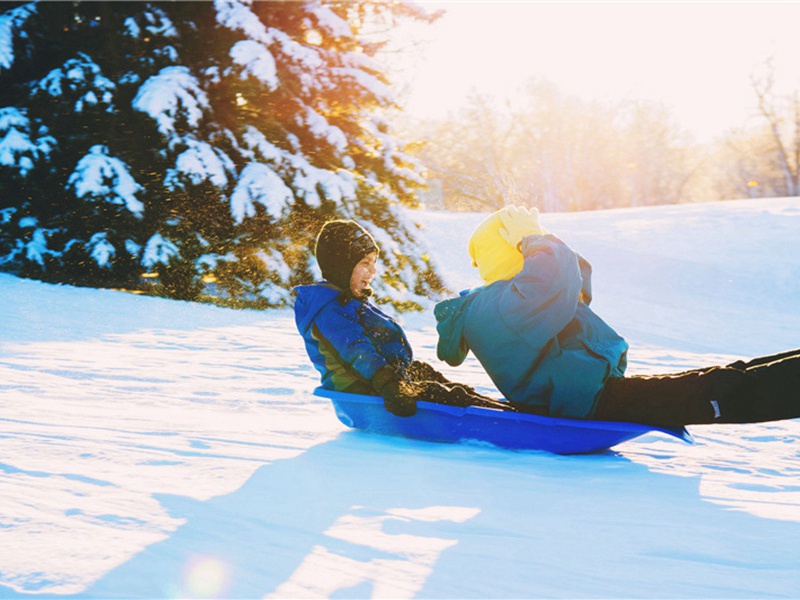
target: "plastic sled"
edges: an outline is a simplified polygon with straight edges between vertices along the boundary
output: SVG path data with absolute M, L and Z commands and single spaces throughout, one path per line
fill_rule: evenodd
M 337 416 L 345 426 L 368 432 L 440 442 L 480 441 L 506 449 L 546 451 L 557 454 L 577 454 L 598 452 L 651 432 L 660 432 L 690 443 L 695 442 L 685 427 L 665 428 L 633 423 L 557 418 L 474 406 L 463 408 L 418 400 L 416 416 L 410 417 L 398 417 L 386 411 L 382 397 L 338 392 L 319 387 L 314 390 L 314 395 L 331 399 Z

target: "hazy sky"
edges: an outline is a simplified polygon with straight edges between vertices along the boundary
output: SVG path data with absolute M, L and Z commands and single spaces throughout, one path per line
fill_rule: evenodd
M 404 72 L 403 78 L 408 85 L 407 108 L 417 115 L 442 115 L 458 106 L 471 88 L 508 96 L 530 77 L 544 78 L 556 84 L 561 91 L 590 100 L 646 99 L 667 105 L 677 123 L 704 141 L 732 126 L 742 125 L 753 112 L 754 99 L 749 76 L 768 56 L 774 56 L 778 81 L 786 90 L 800 87 L 800 2 L 615 2 L 450 2 L 422 2 L 427 8 L 443 8 L 448 12 L 436 25 L 414 28 L 414 35 L 424 40 L 413 71 Z

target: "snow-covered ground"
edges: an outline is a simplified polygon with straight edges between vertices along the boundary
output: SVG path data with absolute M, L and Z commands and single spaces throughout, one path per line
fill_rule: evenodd
M 0 274 L 0 596 L 291 598 L 295 597 L 500 598 L 800 598 L 800 421 L 743 426 L 691 427 L 695 446 L 654 433 L 601 454 L 570 457 L 379 437 L 348 430 L 337 421 L 328 402 L 310 394 L 318 379 L 309 364 L 289 311 L 236 311 L 116 292 L 48 285 Z M 582 252 L 594 265 L 594 309 L 631 342 L 629 373 L 667 372 L 800 347 L 800 200 L 777 199 L 542 216 L 543 224 Z M 467 235 L 483 215 L 413 212 L 453 290 L 478 284 L 465 252 Z M 430 312 L 401 316 L 419 358 L 429 360 L 453 377 L 496 393 L 474 359 L 454 370 L 436 361 L 434 322 Z

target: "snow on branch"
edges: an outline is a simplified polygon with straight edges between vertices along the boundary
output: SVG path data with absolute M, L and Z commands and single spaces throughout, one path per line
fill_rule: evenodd
M 196 127 L 203 116 L 203 110 L 210 107 L 207 95 L 201 88 L 199 83 L 186 66 L 170 66 L 163 69 L 157 74 L 147 79 L 142 85 L 133 101 L 133 108 L 147 114 L 155 120 L 159 131 L 169 139 L 176 134 L 176 121 L 182 116 L 190 127 Z
M 319 139 L 324 140 L 341 153 L 347 148 L 348 143 L 345 135 L 340 128 L 330 125 L 325 118 L 310 107 L 306 107 L 305 116 L 304 120 L 300 114 L 297 117 L 298 124 L 307 125 L 310 133 Z
M 44 256 L 50 253 L 47 247 L 46 233 L 44 229 L 38 228 L 33 233 L 31 239 L 26 245 L 26 257 L 28 261 L 36 262 L 41 265 L 44 265 Z
M 322 6 L 320 2 L 315 2 L 306 8 L 313 14 L 316 20 L 316 27 L 322 30 L 335 38 L 353 38 L 353 33 L 352 28 L 348 22 L 337 15 L 328 7 Z
M 284 151 L 274 144 L 269 141 L 263 133 L 251 125 L 247 125 L 242 135 L 242 139 L 246 147 L 244 153 L 251 157 L 257 153 L 266 161 L 276 164 L 280 164 L 284 157 Z
M 180 252 L 177 246 L 172 241 L 156 232 L 148 241 L 145 245 L 141 262 L 144 267 L 149 268 L 159 264 L 168 265 L 171 258 L 179 256 Z
M 95 145 L 89 151 L 78 163 L 75 170 L 68 179 L 68 187 L 74 189 L 77 197 L 82 198 L 88 197 L 93 200 L 100 200 L 117 205 L 122 205 L 137 217 L 141 218 L 144 210 L 144 205 L 134 195 L 142 189 L 130 174 L 125 164 L 117 158 L 108 155 L 108 147 L 101 145 Z
M 134 38 L 138 38 L 142 36 L 142 27 L 146 31 L 146 35 L 150 35 L 160 37 L 170 37 L 175 38 L 179 37 L 177 29 L 164 11 L 156 7 L 151 7 L 151 9 L 143 12 L 140 18 L 145 22 L 140 24 L 135 18 L 131 17 L 126 18 L 124 22 L 124 32 L 128 35 Z
M 15 207 L 8 207 L 0 210 L 0 225 L 4 225 L 10 223 L 15 213 L 19 210 Z
M 10 10 L 0 16 L 0 72 L 3 69 L 10 69 L 14 61 L 14 55 L 13 50 L 15 33 L 21 29 L 27 19 L 36 12 L 36 5 L 32 2 Z
M 93 235 L 87 244 L 91 256 L 100 267 L 108 267 L 112 258 L 116 255 L 116 251 L 113 245 L 108 241 L 106 232 L 101 232 Z
M 53 97 L 60 97 L 67 93 L 79 95 L 75 105 L 75 112 L 81 112 L 86 105 L 105 104 L 108 111 L 113 110 L 113 91 L 117 88 L 111 80 L 102 75 L 100 67 L 87 55 L 83 53 L 78 53 L 78 57 L 67 60 L 61 67 L 51 70 L 34 88 L 35 93 L 44 92 Z
M 354 179 L 345 171 L 334 172 L 313 166 L 301 157 L 296 157 L 295 164 L 296 168 L 293 185 L 298 194 L 302 196 L 307 204 L 312 207 L 320 207 L 322 200 L 320 192 L 329 200 L 340 205 L 344 199 L 355 199 L 357 185 Z
M 341 52 L 341 62 L 344 67 L 349 68 L 362 70 L 374 74 L 381 72 L 381 68 L 377 61 L 374 58 L 363 52 L 350 51 L 350 52 Z
M 170 189 L 182 187 L 184 178 L 194 185 L 198 185 L 204 181 L 208 181 L 217 188 L 224 188 L 228 183 L 228 173 L 234 173 L 234 165 L 231 159 L 223 152 L 202 141 L 190 140 L 187 149 L 177 156 L 175 169 L 168 169 L 165 179 L 165 185 Z
M 233 31 L 239 31 L 245 34 L 249 38 L 263 43 L 267 45 L 271 42 L 271 37 L 266 28 L 255 13 L 250 9 L 251 2 L 247 1 L 233 0 L 215 0 L 214 3 L 217 15 L 217 20 L 219 24 Z
M 304 45 L 298 42 L 284 32 L 274 29 L 270 29 L 269 32 L 271 36 L 277 43 L 281 53 L 300 67 L 302 72 L 301 77 L 303 79 L 313 80 L 313 76 L 316 71 L 324 67 L 324 62 L 316 49 Z
M 47 156 L 55 145 L 55 139 L 50 136 L 43 136 L 34 141 L 30 137 L 30 122 L 25 113 L 14 107 L 0 108 L 0 165 L 19 169 L 20 174 L 24 176 L 32 169 L 36 160 L 42 155 Z
M 292 274 L 292 270 L 286 263 L 282 253 L 276 249 L 274 248 L 256 253 L 256 256 L 263 261 L 267 269 L 275 274 L 279 278 L 282 283 L 288 284 Z M 289 285 L 285 286 L 288 292 Z
M 366 71 L 356 68 L 337 68 L 331 70 L 332 74 L 344 79 L 349 79 L 362 89 L 363 92 L 376 100 L 380 105 L 391 105 L 394 101 L 394 94 L 388 85 L 382 81 L 375 75 Z
M 246 152 L 251 158 L 259 157 L 270 166 L 272 170 L 282 175 L 295 191 L 295 195 L 304 199 L 309 206 L 318 207 L 321 203 L 320 191 L 329 200 L 339 204 L 346 200 L 355 199 L 358 185 L 352 174 L 345 170 L 334 171 L 315 167 L 301 154 L 294 154 L 284 150 L 268 141 L 263 133 L 252 127 L 248 127 L 242 137 L 246 148 Z
M 254 204 L 260 204 L 265 207 L 268 214 L 275 219 L 279 219 L 282 215 L 283 209 L 293 201 L 293 193 L 276 173 L 266 165 L 259 163 L 251 163 L 243 169 L 230 200 L 232 217 L 237 224 L 241 223 L 245 217 L 254 217 L 256 212 Z
M 31 142 L 30 138 L 12 127 L 0 141 L 0 165 L 18 167 L 23 176 L 34 167 L 34 163 L 30 156 L 38 154 L 36 146 Z
M 243 40 L 238 42 L 231 48 L 230 55 L 234 63 L 243 67 L 240 77 L 244 79 L 251 76 L 265 84 L 270 91 L 276 90 L 279 85 L 275 60 L 264 44 L 251 40 Z
M 25 217 L 19 220 L 19 227 L 23 229 L 31 229 L 30 237 L 26 236 L 16 240 L 16 247 L 5 260 L 12 260 L 16 255 L 23 254 L 26 260 L 37 263 L 43 267 L 46 255 L 55 256 L 58 254 L 47 247 L 47 236 L 55 230 L 39 227 L 38 220 L 34 217 Z

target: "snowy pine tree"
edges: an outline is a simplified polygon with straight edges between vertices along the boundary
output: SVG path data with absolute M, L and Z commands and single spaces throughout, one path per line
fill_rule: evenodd
M 84 285 L 138 287 L 143 272 L 156 274 L 160 292 L 175 298 L 197 299 L 211 281 L 229 297 L 277 307 L 289 303 L 291 286 L 313 280 L 316 273 L 310 252 L 317 229 L 330 218 L 353 218 L 364 224 L 380 243 L 383 280 L 376 285 L 378 297 L 400 308 L 442 288 L 399 204 L 414 204 L 421 179 L 418 167 L 403 151 L 381 115 L 392 103 L 392 93 L 372 56 L 377 47 L 364 41 L 364 29 L 377 19 L 424 18 L 412 5 L 401 3 L 252 2 L 245 0 L 218 0 L 214 2 L 68 2 L 6 3 L 0 19 L 0 268 L 29 277 Z

